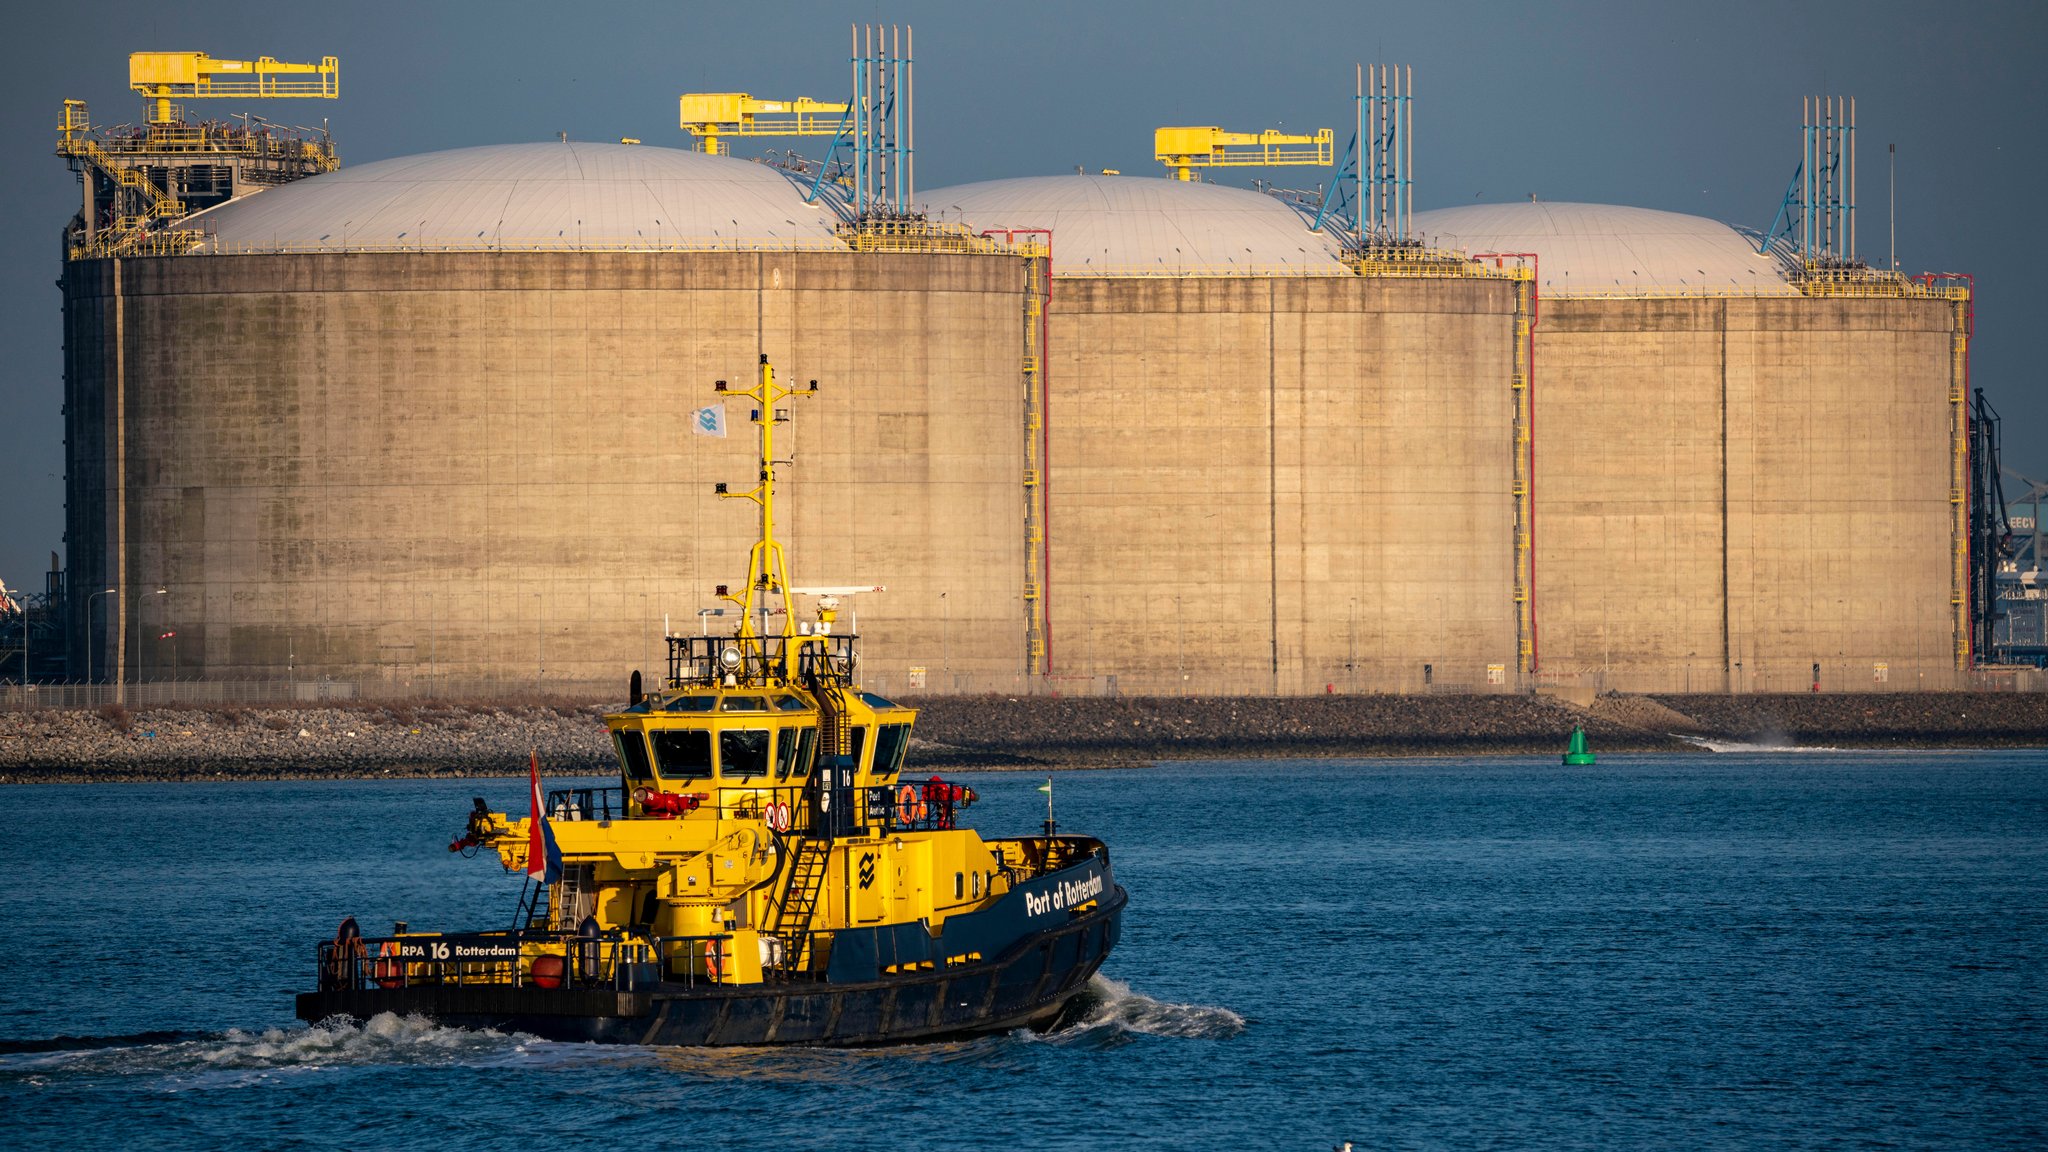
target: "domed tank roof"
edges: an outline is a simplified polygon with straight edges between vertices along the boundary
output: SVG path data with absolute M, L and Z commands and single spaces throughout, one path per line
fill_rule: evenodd
M 973 228 L 1052 228 L 1055 275 L 1292 272 L 1298 274 L 1346 275 L 1336 237 L 1311 232 L 1299 214 L 1273 197 L 1249 190 L 1159 178 L 1079 175 L 994 180 L 921 192 L 918 199 L 935 219 L 962 221 Z
M 823 204 L 805 204 L 801 192 L 779 171 L 756 163 L 677 149 L 573 142 L 482 146 L 359 164 L 235 200 L 190 217 L 181 225 L 210 232 L 222 251 L 385 249 L 597 248 L 787 244 L 804 247 L 838 247 L 833 214 Z
M 1520 202 L 1456 207 L 1419 212 L 1413 217 L 1413 232 L 1430 246 L 1478 252 L 1537 252 L 1541 293 L 1554 296 L 1613 296 L 1740 292 L 1770 295 L 1798 295 L 1774 255 L 1759 255 L 1754 245 L 1732 226 L 1700 217 L 1633 207 L 1575 203 Z

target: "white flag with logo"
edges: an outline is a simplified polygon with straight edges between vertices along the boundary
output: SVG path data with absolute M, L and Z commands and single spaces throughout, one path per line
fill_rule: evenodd
M 693 413 L 692 424 L 693 430 L 699 434 L 723 437 L 727 435 L 727 414 L 725 402 L 720 403 L 698 409 Z

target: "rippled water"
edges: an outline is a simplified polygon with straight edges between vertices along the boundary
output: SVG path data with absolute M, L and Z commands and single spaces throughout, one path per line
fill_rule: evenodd
M 553 1149 L 663 1146 L 910 1149 L 967 1147 L 1324 1148 L 1343 1138 L 1361 1147 L 2043 1147 L 2048 1132 L 2048 758 L 2038 754 L 1698 754 L 1562 769 L 1551 760 L 1262 763 L 1060 775 L 1055 788 L 1064 825 L 1105 835 L 1132 899 L 1123 939 L 1079 1024 L 1057 1034 L 865 1051 L 667 1050 L 566 1045 L 391 1017 L 310 1028 L 291 1023 L 291 995 L 311 977 L 313 943 L 352 912 L 373 932 L 402 916 L 418 927 L 502 924 L 519 891 L 488 862 L 445 853 L 473 793 L 518 808 L 521 783 L 421 781 L 12 788 L 0 861 L 0 1146 L 444 1148 L 451 1140 Z M 980 826 L 991 833 L 1028 830 L 1043 813 L 1033 777 L 978 776 Z

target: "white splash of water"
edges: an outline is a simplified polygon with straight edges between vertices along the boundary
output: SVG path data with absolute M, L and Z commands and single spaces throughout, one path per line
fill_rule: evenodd
M 1820 753 L 1844 751 L 1837 746 L 1818 746 L 1794 745 L 1785 737 L 1766 737 L 1764 742 L 1721 741 L 1675 733 L 1678 738 L 1705 750 L 1717 753 Z
M 497 1066 L 526 1063 L 585 1048 L 580 1045 L 555 1045 L 526 1035 L 443 1027 L 423 1017 L 382 1013 L 361 1024 L 339 1018 L 309 1027 L 276 1028 L 253 1031 L 234 1029 L 213 1036 L 176 1042 L 63 1050 L 7 1059 L 0 1070 L 32 1077 L 98 1078 L 107 1077 L 153 1079 L 166 1090 L 237 1085 L 268 1078 L 335 1068 L 394 1066 Z
M 361 1065 L 474 1063 L 475 1059 L 516 1053 L 534 1038 L 488 1030 L 475 1031 L 441 1026 L 424 1017 L 382 1013 L 361 1024 L 335 1019 L 307 1028 L 268 1029 L 255 1033 L 232 1029 L 214 1041 L 196 1044 L 189 1055 L 205 1065 L 217 1067 L 273 1067 L 299 1065 Z
M 1079 1017 L 1045 1037 L 1057 1043 L 1087 1038 L 1098 1041 L 1128 1035 L 1205 1039 L 1223 1039 L 1239 1035 L 1246 1026 L 1242 1016 L 1228 1008 L 1165 1002 L 1132 991 L 1127 984 L 1099 975 L 1093 976 L 1078 1005 Z

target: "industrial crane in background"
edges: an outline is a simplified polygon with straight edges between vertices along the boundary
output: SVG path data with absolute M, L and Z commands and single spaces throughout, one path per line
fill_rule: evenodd
M 29 684 L 64 678 L 67 672 L 62 624 L 65 618 L 64 577 L 57 555 L 53 552 L 44 593 L 9 588 L 0 581 L 0 685 L 10 685 L 22 690 L 21 699 L 26 702 Z
M 1324 128 L 1311 135 L 1286 134 L 1273 129 L 1257 133 L 1229 132 L 1214 126 L 1193 127 L 1161 127 L 1155 130 L 1155 158 L 1170 169 L 1175 180 L 1196 181 L 1195 168 L 1220 167 L 1332 166 L 1334 130 Z
M 266 56 L 253 61 L 215 59 L 201 52 L 139 52 L 130 56 L 130 87 L 147 99 L 147 121 L 150 126 L 170 129 L 186 127 L 182 108 L 171 101 L 178 99 L 213 98 L 271 99 L 278 98 L 339 98 L 338 59 L 329 55 L 316 64 L 283 63 Z
M 849 139 L 854 127 L 850 103 L 823 102 L 804 97 L 788 100 L 761 99 L 746 93 L 686 93 L 679 97 L 679 126 L 697 139 L 697 151 L 713 155 L 731 155 L 724 137 L 830 137 L 834 141 L 824 162 L 813 162 L 791 149 L 778 156 L 772 149 L 766 162 L 793 175 L 812 178 L 804 199 L 812 203 L 827 187 L 844 197 L 852 182 L 845 163 L 831 161 L 839 146 Z
M 849 104 L 823 102 L 800 96 L 793 100 L 758 99 L 747 93 L 687 93 L 679 98 L 680 126 L 698 139 L 698 151 L 714 155 L 729 155 L 729 148 L 722 137 L 836 137 L 847 129 Z
M 794 100 L 762 100 L 745 93 L 691 93 L 679 97 L 679 125 L 697 138 L 700 152 L 729 155 L 724 137 L 832 137 L 825 160 L 814 162 L 790 152 L 770 163 L 795 175 L 810 177 L 805 203 L 818 203 L 822 193 L 832 192 L 831 207 L 857 234 L 855 245 L 925 244 L 927 220 L 914 207 L 914 142 L 912 33 L 908 26 L 854 26 L 852 31 L 850 100 L 839 104 L 801 97 Z
M 196 232 L 165 227 L 183 216 L 254 191 L 337 169 L 339 162 L 327 129 L 284 127 L 249 114 L 225 121 L 188 121 L 182 99 L 338 99 L 339 61 L 330 55 L 315 63 L 284 63 L 267 56 L 252 60 L 220 60 L 199 52 L 137 52 L 130 55 L 130 88 L 145 99 L 143 124 L 95 129 L 83 100 L 65 100 L 56 151 L 82 176 L 82 206 L 67 245 L 72 258 L 186 250 L 200 238 Z
M 1991 584 L 1992 603 L 1990 660 L 2000 664 L 2024 664 L 2048 668 L 2048 522 L 2042 515 L 2048 508 L 2048 485 L 2009 469 L 2003 473 L 2026 487 L 2019 495 L 2005 500 L 1998 519 L 2004 533 Z

